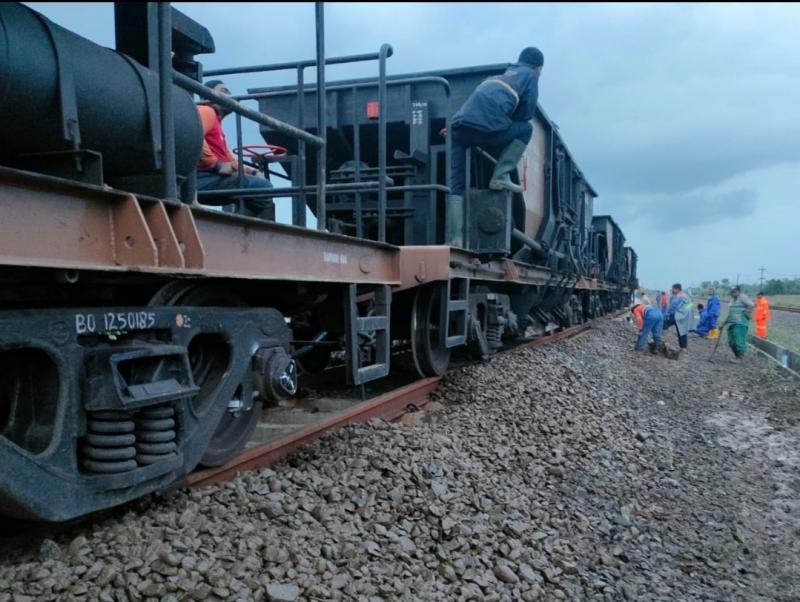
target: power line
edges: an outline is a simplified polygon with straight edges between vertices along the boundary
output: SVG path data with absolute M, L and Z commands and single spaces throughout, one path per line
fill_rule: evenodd
M 786 278 L 800 278 L 800 274 L 794 274 L 780 273 L 772 271 L 767 270 L 767 273 L 773 276 L 776 276 Z

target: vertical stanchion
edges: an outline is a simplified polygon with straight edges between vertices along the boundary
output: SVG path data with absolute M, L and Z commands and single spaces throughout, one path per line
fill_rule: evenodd
M 354 158 L 354 179 L 357 184 L 361 182 L 361 161 L 360 138 L 359 104 L 357 101 L 357 86 L 352 87 L 353 103 L 353 136 Z M 363 238 L 362 207 L 362 198 L 361 193 L 357 191 L 355 194 L 355 207 L 356 237 Z
M 293 200 L 292 213 L 292 225 L 306 227 L 306 221 L 306 144 L 304 140 L 298 140 L 297 163 L 297 174 L 295 178 L 295 185 L 299 187 L 301 191 L 298 197 Z M 304 73 L 304 67 L 298 64 L 297 69 L 298 111 L 298 122 L 297 126 L 300 131 L 304 129 L 305 112 Z
M 378 238 L 379 242 L 385 242 L 386 238 L 386 141 L 387 112 L 386 99 L 386 60 L 389 53 L 390 47 L 385 44 L 380 47 L 379 58 L 379 76 L 378 99 L 379 121 L 378 126 L 379 130 L 378 135 L 379 186 L 378 207 Z
M 243 141 L 242 136 L 242 122 L 241 115 L 235 113 L 236 125 L 237 155 L 238 164 L 237 183 L 237 188 L 244 188 L 244 175 L 243 154 L 242 145 Z
M 326 141 L 317 151 L 317 229 L 326 231 L 326 163 L 327 147 L 326 132 L 327 128 L 326 123 L 325 67 L 324 38 L 324 2 L 315 2 L 316 18 L 316 28 L 317 106 L 318 137 Z
M 173 74 L 171 53 L 172 45 L 171 4 L 166 2 L 158 4 L 158 60 L 161 138 L 161 163 L 163 178 L 163 197 L 169 199 L 178 199 L 175 160 L 174 118 L 172 96 L 172 86 Z

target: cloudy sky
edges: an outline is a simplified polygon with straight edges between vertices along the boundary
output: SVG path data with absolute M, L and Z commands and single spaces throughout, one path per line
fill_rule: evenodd
M 326 5 L 326 51 L 329 56 L 376 51 L 384 41 L 393 45 L 395 53 L 389 62 L 389 74 L 513 61 L 524 46 L 535 45 L 545 53 L 545 67 L 540 83 L 540 102 L 559 129 L 599 196 L 595 212 L 614 214 L 640 258 L 640 276 L 644 286 L 664 288 L 677 281 L 688 285 L 724 277 L 756 282 L 762 264 L 768 277 L 800 276 L 800 202 L 797 183 L 800 165 L 800 5 L 740 4 L 554 4 L 335 3 Z M 314 4 L 175 3 L 178 8 L 210 29 L 218 52 L 203 59 L 207 69 L 314 57 Z M 101 44 L 113 47 L 113 12 L 110 4 L 27 3 L 56 22 Z M 289 74 L 281 76 L 247 75 L 228 77 L 227 84 L 236 94 L 248 87 L 290 82 Z M 328 67 L 328 80 L 376 73 L 374 64 Z

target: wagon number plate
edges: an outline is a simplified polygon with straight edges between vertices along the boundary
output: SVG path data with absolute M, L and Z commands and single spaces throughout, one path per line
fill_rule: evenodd
M 100 314 L 75 314 L 75 334 L 84 334 L 102 332 L 128 330 L 141 330 L 154 327 L 156 321 L 155 312 L 139 311 L 141 312 L 108 312 Z

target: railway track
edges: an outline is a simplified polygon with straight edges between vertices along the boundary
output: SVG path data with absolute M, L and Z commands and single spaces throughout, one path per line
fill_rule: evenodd
M 395 420 L 410 411 L 416 411 L 424 406 L 440 381 L 441 376 L 421 379 L 366 401 L 350 399 L 317 399 L 310 402 L 312 413 L 304 412 L 302 408 L 278 408 L 269 422 L 260 423 L 258 431 L 265 440 L 252 446 L 240 455 L 223 466 L 196 471 L 177 483 L 174 487 L 200 487 L 232 479 L 240 472 L 258 469 L 272 464 L 294 452 L 327 432 L 348 424 L 368 421 L 375 418 Z M 552 334 L 505 349 L 502 352 L 547 345 L 573 337 L 590 329 L 593 325 L 591 321 Z M 620 315 L 626 310 L 620 310 L 604 317 L 609 319 Z M 310 424 L 302 424 L 302 420 L 313 419 Z
M 800 308 L 795 307 L 777 306 L 771 306 L 771 309 L 778 311 L 782 311 L 796 313 L 800 313 Z

